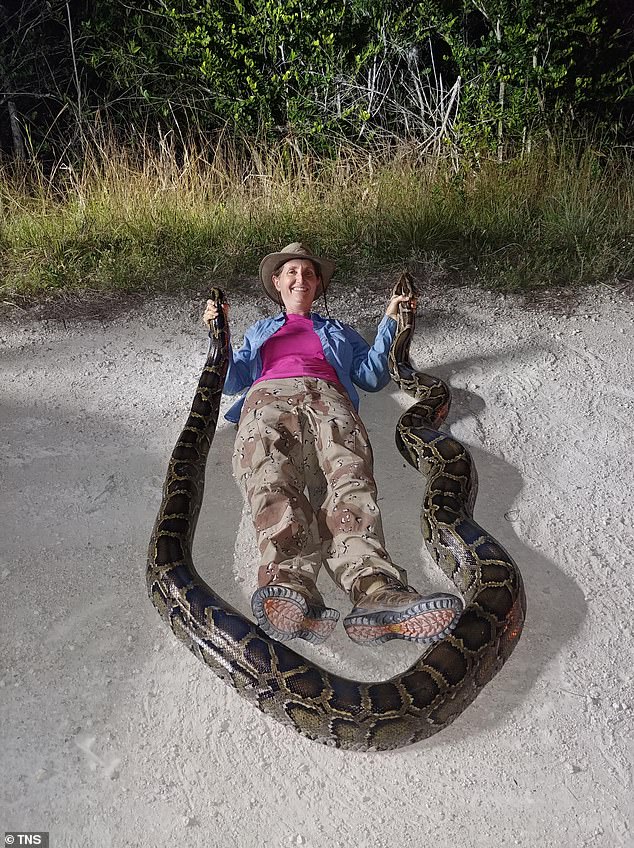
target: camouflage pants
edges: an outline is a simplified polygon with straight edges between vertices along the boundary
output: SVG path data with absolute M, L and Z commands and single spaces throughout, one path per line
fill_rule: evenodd
M 337 585 L 349 593 L 356 578 L 381 572 L 407 583 L 406 573 L 391 562 L 386 550 L 373 472 L 373 456 L 366 429 L 344 391 L 321 379 L 300 377 L 264 381 L 255 385 L 247 394 L 239 423 L 233 458 L 234 473 L 249 503 L 260 555 L 258 586 L 267 585 L 275 575 L 299 570 L 314 582 L 323 562 Z

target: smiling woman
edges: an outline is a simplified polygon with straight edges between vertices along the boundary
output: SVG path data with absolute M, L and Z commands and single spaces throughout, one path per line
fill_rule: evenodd
M 272 281 L 281 298 L 287 314 L 297 314 L 307 316 L 309 313 L 316 295 L 317 289 L 321 282 L 318 269 L 311 260 L 298 259 L 285 262 L 277 274 L 272 274 Z
M 457 597 L 443 593 L 424 597 L 407 585 L 407 573 L 392 562 L 386 550 L 373 472 L 373 459 L 368 434 L 358 414 L 359 396 L 355 387 L 376 392 L 389 383 L 388 354 L 395 335 L 399 304 L 412 299 L 406 295 L 392 296 L 371 347 L 351 326 L 311 311 L 314 301 L 326 292 L 335 270 L 334 262 L 314 255 L 306 245 L 296 242 L 261 260 L 259 277 L 269 297 L 283 308 L 279 315 L 256 322 L 246 333 L 242 347 L 231 355 L 224 391 L 227 395 L 247 390 L 225 416 L 238 425 L 233 461 L 234 472 L 251 509 L 260 557 L 258 587 L 252 598 L 252 608 L 259 625 L 279 642 L 299 638 L 318 643 L 330 636 L 340 613 L 325 606 L 315 582 L 322 563 L 336 584 L 349 595 L 354 607 L 343 623 L 349 638 L 360 643 L 380 643 L 396 638 L 428 644 L 443 638 L 455 627 L 462 605 Z M 203 319 L 208 324 L 218 315 L 214 302 L 208 300 Z

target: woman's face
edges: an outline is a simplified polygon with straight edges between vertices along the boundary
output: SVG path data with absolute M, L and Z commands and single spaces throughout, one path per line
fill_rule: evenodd
M 273 284 L 279 293 L 288 313 L 295 314 L 308 314 L 311 309 L 317 289 L 321 281 L 317 268 L 311 260 L 294 259 L 286 262 L 278 272 L 272 276 Z

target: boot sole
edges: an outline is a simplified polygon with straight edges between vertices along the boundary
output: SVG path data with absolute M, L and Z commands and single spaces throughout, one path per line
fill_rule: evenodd
M 366 611 L 361 610 L 356 614 L 348 616 L 344 619 L 344 627 L 348 636 L 355 642 L 360 644 L 381 643 L 394 639 L 400 639 L 421 644 L 431 644 L 449 635 L 457 625 L 463 606 L 460 600 L 453 596 L 440 595 L 429 597 L 399 611 L 390 610 Z
M 340 615 L 338 611 L 325 607 L 316 607 L 308 604 L 302 594 L 284 586 L 268 586 L 257 589 L 252 598 L 252 610 L 258 624 L 265 633 L 277 641 L 284 642 L 297 638 L 301 638 L 314 644 L 320 644 L 330 636 L 336 625 Z

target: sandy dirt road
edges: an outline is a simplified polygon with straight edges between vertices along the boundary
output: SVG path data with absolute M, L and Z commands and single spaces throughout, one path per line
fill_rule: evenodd
M 47 830 L 54 848 L 198 846 L 372 848 L 521 846 L 525 848 L 632 848 L 634 746 L 633 650 L 634 438 L 633 302 L 623 293 L 600 286 L 559 307 L 529 306 L 520 298 L 463 289 L 421 295 L 413 360 L 447 380 L 455 393 L 449 429 L 473 451 L 481 483 L 474 517 L 507 547 L 524 572 L 529 610 L 524 636 L 505 668 L 453 725 L 423 744 L 385 754 L 341 752 L 307 741 L 256 712 L 177 643 L 145 597 L 145 556 L 169 454 L 186 414 L 207 348 L 199 301 L 160 297 L 107 317 L 48 318 L 46 310 L 26 313 L 7 308 L 0 322 L 0 441 L 2 478 L 0 572 L 0 731 L 2 760 L 0 830 Z M 219 429 L 208 467 L 207 492 L 195 545 L 196 566 L 221 595 L 247 614 L 255 577 L 252 533 L 229 467 L 234 430 L 225 422 Z M 433 590 L 447 586 L 423 551 L 417 522 L 423 482 L 401 459 L 393 444 L 394 424 L 409 400 L 393 387 L 362 397 L 361 411 L 372 437 L 388 548 L 416 586 Z M 419 649 L 396 643 L 373 649 L 353 645 L 340 629 L 323 648 L 299 647 L 328 668 L 363 679 L 386 678 L 411 664 Z M 332 295 L 330 310 L 370 337 L 381 314 L 388 285 Z M 263 297 L 242 294 L 232 297 L 233 338 L 269 309 Z M 325 598 L 345 614 L 349 604 L 322 576 Z

